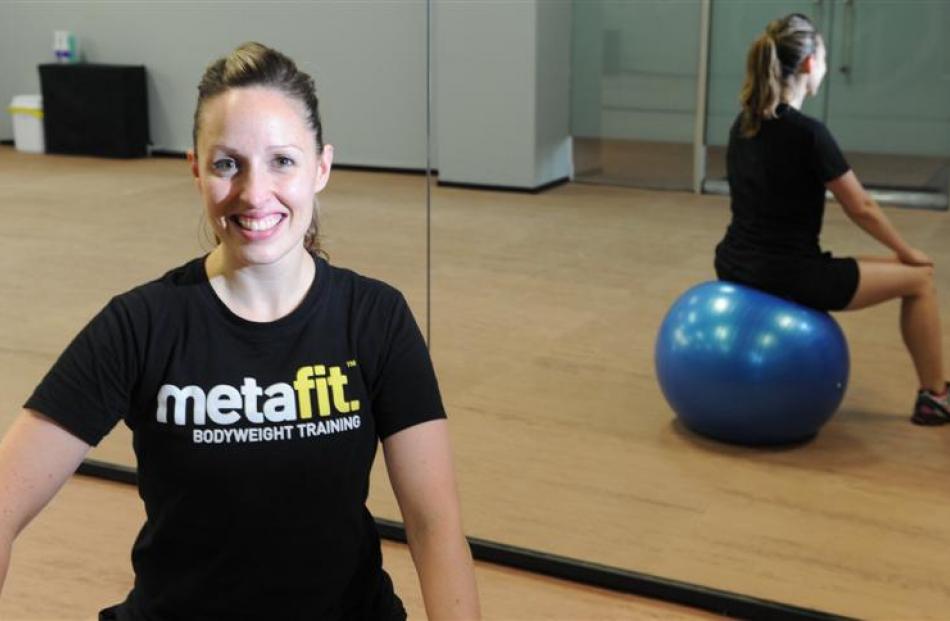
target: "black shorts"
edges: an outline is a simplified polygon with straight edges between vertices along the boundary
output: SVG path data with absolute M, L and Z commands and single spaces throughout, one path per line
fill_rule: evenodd
M 718 278 L 750 286 L 822 311 L 832 311 L 845 309 L 853 298 L 858 286 L 860 274 L 857 261 L 852 258 L 834 258 L 829 251 L 811 258 L 800 258 L 765 261 L 733 267 L 717 255 L 715 265 Z
M 118 604 L 99 611 L 98 621 L 130 621 L 130 617 L 124 604 Z

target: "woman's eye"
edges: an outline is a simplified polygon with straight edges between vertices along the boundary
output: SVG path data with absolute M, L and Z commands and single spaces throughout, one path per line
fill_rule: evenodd
M 215 160 L 212 164 L 213 169 L 218 172 L 230 172 L 236 169 L 236 162 L 232 159 L 226 158 L 224 159 Z
M 277 156 L 274 161 L 278 167 L 288 167 L 294 165 L 294 160 L 288 157 L 284 156 Z

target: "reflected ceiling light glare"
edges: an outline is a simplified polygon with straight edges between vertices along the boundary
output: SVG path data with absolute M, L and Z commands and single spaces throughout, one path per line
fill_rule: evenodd
M 725 297 L 720 297 L 715 299 L 712 303 L 712 307 L 714 312 L 718 313 L 722 313 L 729 309 L 730 305 L 730 300 Z
M 675 341 L 677 345 L 685 346 L 689 344 L 689 339 L 681 328 L 677 328 L 674 332 L 673 336 Z

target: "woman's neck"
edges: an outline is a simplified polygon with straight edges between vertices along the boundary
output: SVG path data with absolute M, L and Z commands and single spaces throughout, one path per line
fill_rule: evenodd
M 311 255 L 302 247 L 289 253 L 274 263 L 259 265 L 242 265 L 220 244 L 208 256 L 205 262 L 205 268 L 210 284 L 219 298 L 233 313 L 246 320 L 258 322 L 271 322 L 289 314 L 300 305 L 313 283 L 315 276 L 315 266 Z
M 786 90 L 783 94 L 782 101 L 791 107 L 795 108 L 795 109 L 800 111 L 807 93 L 807 89 L 803 86 L 797 86 Z

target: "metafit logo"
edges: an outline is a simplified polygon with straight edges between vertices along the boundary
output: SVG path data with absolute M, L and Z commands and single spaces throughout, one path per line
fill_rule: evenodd
M 193 385 L 181 387 L 171 384 L 162 385 L 157 396 L 156 421 L 163 424 L 170 424 L 169 415 L 171 411 L 171 425 L 194 427 L 194 443 L 215 443 L 268 441 L 322 435 L 360 427 L 359 401 L 347 397 L 348 376 L 343 367 L 318 364 L 298 367 L 293 384 L 279 382 L 266 387 L 260 386 L 255 378 L 245 377 L 239 387 L 226 384 L 215 385 L 206 392 L 201 387 Z M 258 428 L 242 425 L 238 428 L 225 429 L 243 421 L 262 426 Z M 346 362 L 346 369 L 356 368 L 356 360 Z M 329 418 L 334 415 L 349 415 L 342 417 Z

